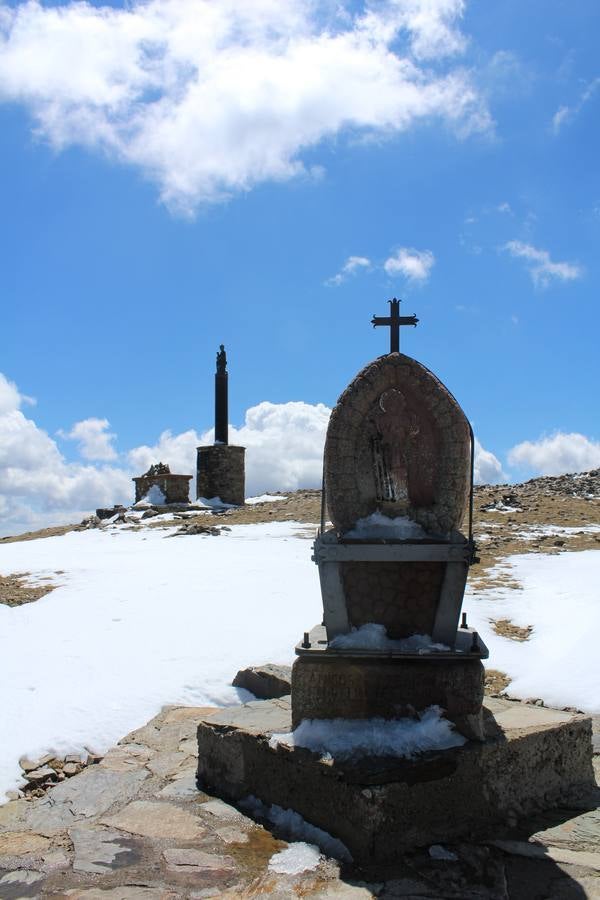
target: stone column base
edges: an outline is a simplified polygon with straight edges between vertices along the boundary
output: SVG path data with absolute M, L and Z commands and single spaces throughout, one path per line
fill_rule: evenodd
M 394 659 L 354 658 L 314 659 L 304 656 L 297 658 L 292 669 L 292 725 L 295 729 L 303 719 L 327 719 L 342 718 L 357 719 L 379 717 L 390 719 L 405 717 L 433 705 L 439 705 L 461 733 L 469 739 L 484 740 L 484 733 L 481 713 L 484 691 L 484 667 L 479 659 L 436 659 L 426 655 L 416 659 Z
M 486 741 L 469 743 L 457 749 L 429 752 L 415 759 L 364 757 L 348 762 L 333 761 L 301 748 L 291 748 L 282 744 L 269 746 L 271 734 L 290 731 L 292 722 L 289 697 L 225 709 L 200 722 L 198 729 L 198 786 L 234 802 L 253 796 L 265 803 L 296 811 L 307 821 L 344 842 L 357 865 L 367 868 L 397 863 L 406 849 L 454 842 L 468 835 L 471 841 L 497 835 L 497 824 L 579 801 L 593 787 L 591 720 L 581 715 L 504 700 L 485 698 Z
M 226 444 L 216 444 L 197 448 L 197 475 L 196 498 L 205 498 L 210 499 L 218 497 L 223 503 L 244 506 L 245 498 L 245 448 Z

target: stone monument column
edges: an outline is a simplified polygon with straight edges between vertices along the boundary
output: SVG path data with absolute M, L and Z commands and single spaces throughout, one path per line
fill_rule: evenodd
M 245 501 L 245 448 L 228 444 L 228 385 L 227 360 L 224 345 L 220 345 L 220 349 L 217 354 L 215 380 L 215 441 L 213 445 L 197 447 L 197 475 L 196 498 L 212 500 L 218 497 L 224 504 L 243 505 Z

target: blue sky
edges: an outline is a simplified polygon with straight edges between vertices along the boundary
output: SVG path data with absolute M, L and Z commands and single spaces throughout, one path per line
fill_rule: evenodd
M 162 451 L 177 467 L 193 468 L 193 445 L 212 425 L 214 354 L 224 341 L 230 360 L 230 419 L 257 453 L 255 488 L 287 489 L 315 480 L 326 413 L 357 369 L 387 349 L 387 336 L 368 324 L 373 313 L 384 314 L 388 297 L 402 297 L 404 314 L 417 313 L 420 325 L 402 333 L 401 348 L 433 369 L 460 400 L 490 458 L 482 458 L 482 477 L 497 479 L 600 466 L 598 419 L 598 245 L 600 234 L 599 116 L 600 72 L 597 55 L 600 9 L 596 2 L 408 0 L 365 5 L 251 0 L 241 6 L 229 0 L 153 0 L 146 4 L 0 4 L 1 264 L 5 428 L 0 427 L 0 508 L 8 525 L 48 521 L 125 497 L 131 475 Z M 272 465 L 283 454 L 289 458 L 287 469 Z

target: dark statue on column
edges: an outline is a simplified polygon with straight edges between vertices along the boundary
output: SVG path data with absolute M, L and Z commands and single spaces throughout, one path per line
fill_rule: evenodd
M 225 349 L 222 343 L 216 357 L 215 392 L 215 443 L 228 445 L 228 375 L 226 369 L 227 361 Z

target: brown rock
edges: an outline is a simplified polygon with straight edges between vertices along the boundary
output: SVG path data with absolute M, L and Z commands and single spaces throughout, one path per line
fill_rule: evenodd
M 236 867 L 234 860 L 227 856 L 218 856 L 194 849 L 186 849 L 173 848 L 163 851 L 163 857 L 169 869 L 175 873 L 208 874 L 224 877 L 235 873 Z
M 0 835 L 0 856 L 16 856 L 43 852 L 49 848 L 51 842 L 48 838 L 33 832 L 7 832 Z
M 171 804 L 151 801 L 133 801 L 117 814 L 103 819 L 102 824 L 109 825 L 136 834 L 152 838 L 176 839 L 186 841 L 194 841 L 205 833 L 205 829 L 196 816 Z

